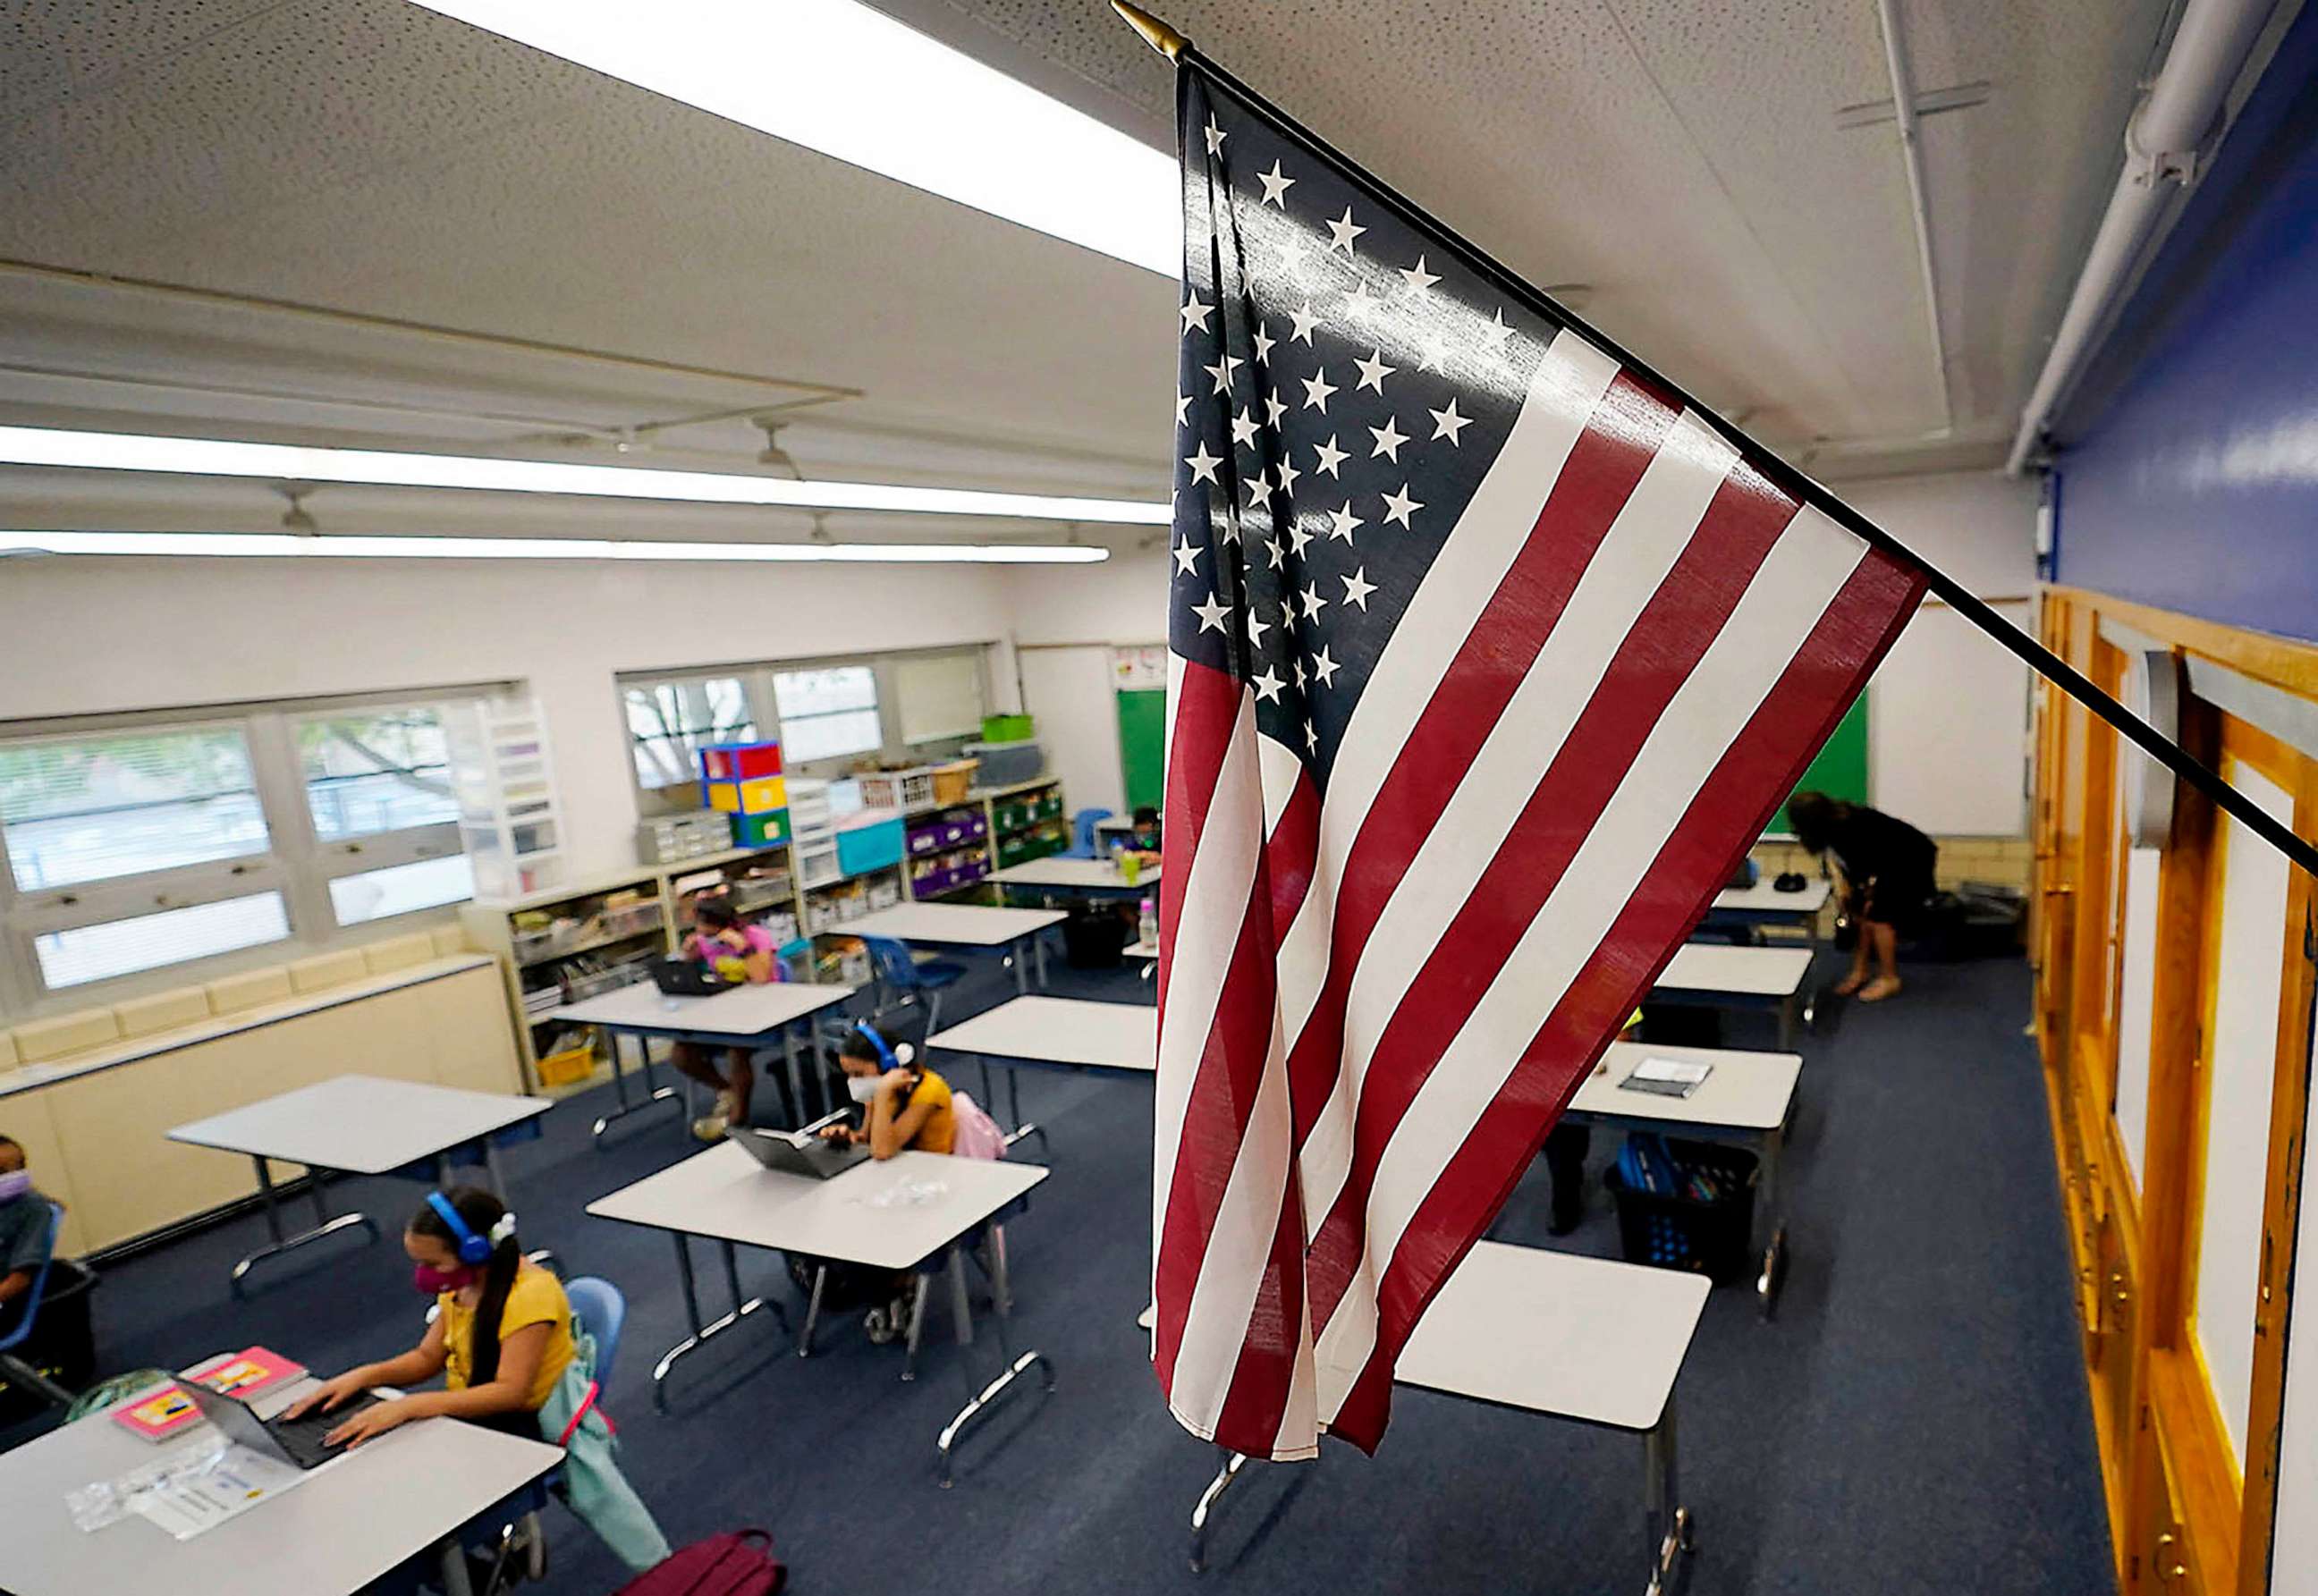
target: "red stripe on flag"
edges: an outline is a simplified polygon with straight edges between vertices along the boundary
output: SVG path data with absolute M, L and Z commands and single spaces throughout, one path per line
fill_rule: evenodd
M 1214 1430 L 1217 1444 L 1258 1456 L 1268 1455 L 1279 1435 L 1304 1341 L 1304 1305 L 1307 1288 L 1301 1179 L 1292 1157 L 1286 1163 L 1277 1224 L 1231 1384 Z
M 1165 834 L 1177 839 L 1177 853 L 1188 863 L 1194 856 L 1207 822 L 1208 810 L 1238 721 L 1241 700 L 1247 690 L 1237 678 L 1203 665 L 1185 661 L 1178 682 L 1166 785 L 1163 795 Z M 1168 981 L 1183 892 L 1179 887 L 1161 893 L 1161 955 L 1158 975 L 1160 1024 L 1164 1025 Z
M 1514 950 L 1621 785 L 1650 732 L 1728 621 L 1764 560 L 1792 518 L 1796 507 L 1743 465 L 1720 485 L 1684 551 L 1635 620 L 1516 820 L 1379 1036 L 1364 1071 L 1346 1180 L 1313 1242 L 1309 1269 L 1315 1329 L 1325 1323 L 1361 1264 L 1367 1240 L 1367 1207 L 1378 1166 L 1411 1102 Z
M 1392 776 L 1377 795 L 1340 872 L 1327 975 L 1289 1062 L 1297 1145 L 1300 1147 L 1331 1092 L 1341 1063 L 1344 993 L 1373 928 L 1422 844 L 1553 629 L 1589 562 L 1677 417 L 1622 372 L 1614 378 L 1565 462 L 1524 543 L 1396 758 Z M 1453 538 L 1442 557 L 1457 557 Z
M 1421 1314 L 1502 1206 L 1593 1062 L 1658 975 L 1854 699 L 1921 597 L 1923 580 L 1878 552 L 1862 561 L 1697 795 L 1592 962 L 1523 1052 L 1523 1057 L 1411 1220 L 1379 1284 L 1377 1345 L 1333 1420 L 1331 1432 L 1372 1452 L 1388 1417 L 1392 1363 Z

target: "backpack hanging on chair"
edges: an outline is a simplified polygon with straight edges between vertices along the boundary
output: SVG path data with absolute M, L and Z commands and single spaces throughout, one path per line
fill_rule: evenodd
M 615 1596 L 773 1596 L 786 1587 L 786 1569 L 772 1554 L 772 1537 L 765 1530 L 753 1529 L 717 1535 L 678 1549 L 664 1561 L 622 1587 Z
M 1008 1144 L 1004 1134 L 990 1114 L 964 1090 L 953 1089 L 951 1100 L 954 1131 L 952 1151 L 954 1155 L 987 1161 L 1003 1160 Z

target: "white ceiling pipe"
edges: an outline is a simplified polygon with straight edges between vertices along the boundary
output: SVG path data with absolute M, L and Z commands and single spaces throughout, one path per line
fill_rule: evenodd
M 2164 215 L 2175 184 L 2193 177 L 2197 158 L 2215 133 L 2224 102 L 2275 8 L 2275 0 L 2188 0 L 2161 70 L 2126 129 L 2124 166 L 2017 428 L 2005 468 L 2009 474 L 2020 473 L 2035 452 L 2053 412 L 2080 373 L 2116 298 L 2138 265 L 2144 247 Z
M 1951 388 L 1942 322 L 1919 135 L 1916 89 L 1896 0 L 1877 0 L 1905 175 L 1909 193 L 1917 255 L 1940 412 L 1940 428 L 1954 426 Z

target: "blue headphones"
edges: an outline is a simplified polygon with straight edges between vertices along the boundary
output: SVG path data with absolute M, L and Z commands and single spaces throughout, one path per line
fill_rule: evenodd
M 427 1204 L 446 1224 L 456 1239 L 456 1255 L 463 1265 L 479 1266 L 488 1262 L 491 1256 L 495 1243 L 493 1239 L 475 1233 L 463 1220 L 449 1199 L 439 1192 L 429 1192 L 427 1198 Z M 494 1233 L 501 1227 L 494 1225 Z
M 871 1044 L 884 1069 L 889 1071 L 903 1067 L 912 1063 L 914 1057 L 914 1048 L 905 1042 L 898 1051 L 888 1044 L 879 1032 L 866 1021 L 857 1020 L 853 1028 Z

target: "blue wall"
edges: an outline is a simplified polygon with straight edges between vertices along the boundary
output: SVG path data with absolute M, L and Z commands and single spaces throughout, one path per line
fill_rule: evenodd
M 2119 321 L 2059 428 L 2056 579 L 2236 625 L 2318 641 L 2318 4 L 2299 17 L 2163 252 Z

